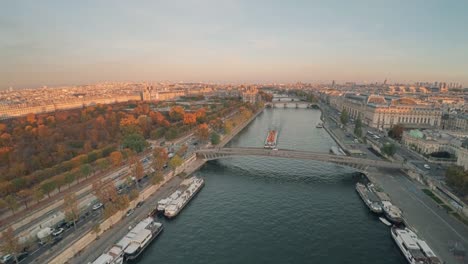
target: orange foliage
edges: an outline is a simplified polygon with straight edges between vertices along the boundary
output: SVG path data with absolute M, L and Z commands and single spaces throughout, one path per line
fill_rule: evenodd
M 183 122 L 184 124 L 191 125 L 195 124 L 197 120 L 197 118 L 196 114 L 189 113 L 185 113 L 184 115 Z

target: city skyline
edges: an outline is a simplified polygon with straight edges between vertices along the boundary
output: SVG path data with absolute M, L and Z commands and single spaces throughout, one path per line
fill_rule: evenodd
M 409 3 L 376 3 L 372 1 L 345 2 L 301 1 L 294 4 L 266 1 L 220 1 L 141 2 L 136 6 L 121 1 L 82 3 L 66 3 L 48 1 L 40 3 L 11 2 L 1 11 L 0 30 L 4 37 L 0 42 L 0 52 L 3 58 L 0 62 L 0 89 L 64 85 L 75 85 L 108 81 L 156 81 L 161 80 L 207 82 L 272 82 L 283 83 L 300 81 L 307 82 L 355 81 L 360 82 L 400 82 L 435 81 L 456 82 L 468 86 L 468 37 L 463 28 L 468 22 L 463 13 L 468 7 L 464 1 L 413 1 Z

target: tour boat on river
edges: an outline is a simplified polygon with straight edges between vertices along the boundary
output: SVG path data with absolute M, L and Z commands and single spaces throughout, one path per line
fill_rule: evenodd
M 397 207 L 394 205 L 389 201 L 382 201 L 383 209 L 385 215 L 389 221 L 397 225 L 402 223 L 403 221 L 402 211 Z
M 159 200 L 157 206 L 157 212 L 164 213 L 166 207 L 178 198 L 183 193 L 179 190 L 176 190 L 176 191 L 166 198 Z
M 278 131 L 276 130 L 270 130 L 267 135 L 265 142 L 264 148 L 272 149 L 276 148 L 278 133 Z
M 374 193 L 370 190 L 363 184 L 357 182 L 356 186 L 356 190 L 359 195 L 365 203 L 370 210 L 374 213 L 379 214 L 383 212 L 383 210 L 380 201 Z
M 399 228 L 395 226 L 391 228 L 391 233 L 392 237 L 409 263 L 412 264 L 440 264 L 441 262 L 439 258 L 435 254 L 425 241 L 419 239 L 417 235 L 413 231 L 408 228 Z
M 130 262 L 136 259 L 146 248 L 163 230 L 163 226 L 160 222 L 155 222 L 152 217 L 147 217 L 138 223 L 119 241 L 107 252 L 99 256 L 92 264 L 121 264 L 124 262 Z
M 192 177 L 184 181 L 188 186 L 186 190 L 182 192 L 180 196 L 165 207 L 164 215 L 168 218 L 172 218 L 178 215 L 178 214 L 190 201 L 200 190 L 204 185 L 204 180 L 201 178 L 196 177 Z

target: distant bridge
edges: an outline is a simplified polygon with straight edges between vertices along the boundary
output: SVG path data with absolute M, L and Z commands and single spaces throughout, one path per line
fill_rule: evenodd
M 273 150 L 261 148 L 253 148 L 249 147 L 247 148 L 224 148 L 202 149 L 197 151 L 197 157 L 206 160 L 213 160 L 238 156 L 261 156 L 279 158 L 299 159 L 306 160 L 312 160 L 326 162 L 354 168 L 359 170 L 364 171 L 369 167 L 387 168 L 396 169 L 403 169 L 403 163 L 395 163 L 379 160 L 373 160 L 364 158 L 360 158 L 348 156 L 338 156 L 336 155 L 318 152 L 305 151 L 278 149 L 280 150 Z
M 272 101 L 274 102 L 270 102 L 266 103 L 266 106 L 269 107 L 274 107 L 293 108 L 315 108 L 319 106 L 315 103 L 313 103 L 302 101 Z

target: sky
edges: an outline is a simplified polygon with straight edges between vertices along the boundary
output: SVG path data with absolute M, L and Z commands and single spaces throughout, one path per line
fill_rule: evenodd
M 0 11 L 0 89 L 10 87 L 14 88 L 82 84 L 109 81 L 184 81 L 237 83 L 254 82 L 328 82 L 332 81 L 381 82 L 386 79 L 393 82 L 437 81 L 458 82 L 468 86 L 468 0 L 412 0 L 408 1 L 368 0 L 317 1 L 313 0 L 267 0 L 194 0 L 148 1 L 104 0 L 56 1 L 16 0 L 3 2 Z

